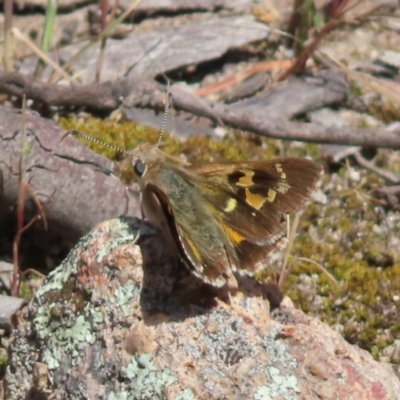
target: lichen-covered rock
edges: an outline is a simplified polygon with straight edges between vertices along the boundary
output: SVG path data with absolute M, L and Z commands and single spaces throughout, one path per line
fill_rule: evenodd
M 280 399 L 389 399 L 400 399 L 400 382 L 388 365 L 374 361 L 368 353 L 345 342 L 340 335 L 318 320 L 310 318 L 292 306 L 288 298 L 271 316 L 268 302 L 260 296 L 240 293 L 232 297 L 229 305 L 215 298 L 198 282 L 190 283 L 187 272 L 177 268 L 173 256 L 164 249 L 160 238 L 147 226 L 134 219 L 119 219 L 103 223 L 77 245 L 60 267 L 53 272 L 28 306 L 19 314 L 19 327 L 13 333 L 5 382 L 7 399 L 181 399 L 252 399 L 257 400 Z M 140 247 L 133 243 L 140 228 L 141 234 Z

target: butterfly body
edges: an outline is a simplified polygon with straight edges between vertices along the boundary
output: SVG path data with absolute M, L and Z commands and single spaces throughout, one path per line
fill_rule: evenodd
M 201 163 L 187 166 L 175 161 L 154 146 L 144 145 L 133 152 L 135 170 L 139 178 L 143 214 L 166 234 L 168 246 L 174 247 L 179 255 L 193 272 L 205 282 L 217 287 L 226 285 L 233 288 L 237 285 L 233 271 L 255 272 L 260 262 L 267 259 L 269 253 L 277 248 L 285 233 L 284 218 L 287 213 L 294 213 L 303 208 L 319 180 L 322 168 L 311 160 L 292 158 L 284 158 L 265 161 L 209 163 Z

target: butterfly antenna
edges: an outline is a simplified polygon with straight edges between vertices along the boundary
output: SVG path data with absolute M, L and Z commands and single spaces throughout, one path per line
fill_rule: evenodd
M 168 111 L 170 106 L 170 92 L 168 87 L 168 90 L 164 98 L 164 115 L 160 132 L 156 147 L 157 149 L 160 145 L 162 140 L 166 125 L 168 115 Z
M 117 151 L 126 155 L 132 155 L 132 152 L 119 148 L 111 144 L 109 144 L 100 140 L 96 138 L 94 138 L 84 133 L 77 130 L 73 130 L 66 132 L 66 134 L 62 137 L 61 141 L 62 140 L 67 136 L 71 134 L 75 136 L 78 136 L 84 139 L 109 148 L 113 150 Z

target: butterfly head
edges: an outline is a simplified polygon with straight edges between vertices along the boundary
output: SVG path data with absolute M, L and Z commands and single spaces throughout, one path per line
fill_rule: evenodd
M 136 175 L 139 179 L 144 178 L 150 168 L 154 166 L 165 162 L 165 154 L 155 146 L 150 144 L 142 144 L 130 153 L 132 157 L 132 163 L 134 171 Z

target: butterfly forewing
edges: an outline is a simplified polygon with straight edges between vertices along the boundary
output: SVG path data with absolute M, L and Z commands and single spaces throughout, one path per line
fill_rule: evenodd
M 211 165 L 191 167 L 204 179 L 203 185 L 207 188 L 204 192 L 205 201 L 210 203 L 219 212 L 215 213 L 234 245 L 238 261 L 238 268 L 243 269 L 254 270 L 256 262 L 267 257 L 271 251 L 282 245 L 282 240 L 287 231 L 284 223 L 286 214 L 297 212 L 304 207 L 315 188 L 320 178 L 322 170 L 320 166 L 312 161 L 304 159 L 287 158 L 261 162 L 233 163 L 225 163 L 225 175 L 219 163 L 216 169 Z
M 320 178 L 322 168 L 311 160 L 286 158 L 262 162 L 234 163 L 226 163 L 226 174 L 212 168 L 207 164 L 204 169 L 200 166 L 192 166 L 203 180 L 198 184 L 204 188 L 203 193 L 204 199 L 211 204 L 218 212 L 217 216 L 228 226 L 244 236 L 250 241 L 263 245 L 271 242 L 270 237 L 281 229 L 282 216 L 288 213 L 294 213 L 304 207 Z

